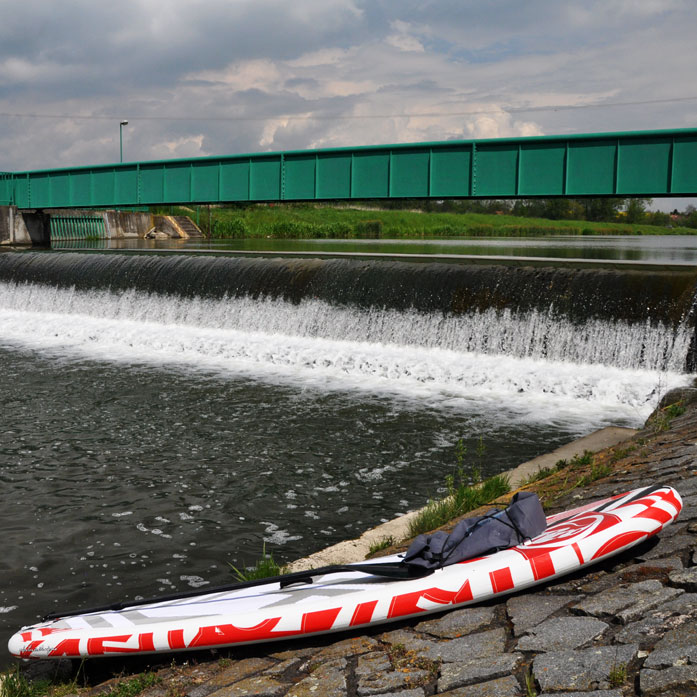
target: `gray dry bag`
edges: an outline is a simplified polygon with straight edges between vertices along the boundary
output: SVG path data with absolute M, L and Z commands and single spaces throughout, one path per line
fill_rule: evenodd
M 432 570 L 491 553 L 517 545 L 542 533 L 546 528 L 546 519 L 538 496 L 531 492 L 520 492 L 514 495 L 509 506 L 503 510 L 494 509 L 483 516 L 478 516 L 461 520 L 450 533 L 439 531 L 429 535 L 419 535 L 410 546 L 402 562 L 409 566 Z

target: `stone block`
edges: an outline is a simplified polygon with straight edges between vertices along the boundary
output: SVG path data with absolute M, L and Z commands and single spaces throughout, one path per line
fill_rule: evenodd
M 697 665 L 679 665 L 662 670 L 642 669 L 639 678 L 639 685 L 642 696 L 661 695 L 694 695 L 697 691 Z
M 532 627 L 536 626 L 552 614 L 568 604 L 580 600 L 581 596 L 577 595 L 571 596 L 550 596 L 534 594 L 527 594 L 513 597 L 508 600 L 506 605 L 508 615 L 514 627 L 514 635 L 519 636 Z
M 286 697 L 344 697 L 347 693 L 347 684 L 346 677 L 347 663 L 344 658 L 337 658 L 319 666 L 306 677 L 291 687 L 286 694 Z
M 592 617 L 560 617 L 547 620 L 530 630 L 528 634 L 520 639 L 516 648 L 522 651 L 530 651 L 545 652 L 559 650 L 580 648 L 602 635 L 608 628 L 608 624 Z
M 247 678 L 234 684 L 230 685 L 210 694 L 210 697 L 279 697 L 286 694 L 289 688 L 288 683 L 282 683 L 272 677 L 263 675 Z
M 695 543 L 695 538 L 691 535 L 681 533 L 667 538 L 659 538 L 658 544 L 650 550 L 640 556 L 643 560 L 649 560 L 669 556 L 673 556 L 693 547 Z
M 610 675 L 618 666 L 625 666 L 637 655 L 638 645 L 625 645 L 623 646 L 605 646 L 579 650 L 551 652 L 538 655 L 533 662 L 533 673 L 543 692 L 558 691 L 587 691 L 608 689 L 612 687 L 610 683 Z
M 223 670 L 201 685 L 196 688 L 192 697 L 204 697 L 213 693 L 221 688 L 240 681 L 250 676 L 263 671 L 274 665 L 274 662 L 266 658 L 254 657 L 235 661 L 228 667 Z
M 398 690 L 405 691 L 412 688 L 416 684 L 425 683 L 431 675 L 426 671 L 417 670 L 408 672 L 396 671 L 366 675 L 360 678 L 358 682 L 357 693 L 359 697 L 368 697 L 372 695 L 382 695 L 387 692 L 394 692 Z
M 693 622 L 697 614 L 697 594 L 685 593 L 677 596 L 674 600 L 659 606 L 649 613 L 647 617 L 628 624 L 616 634 L 616 640 L 622 643 L 638 643 L 643 647 L 654 646 L 667 632 L 676 628 L 687 622 Z
M 693 664 L 697 664 L 697 646 L 692 645 L 684 647 L 671 647 L 654 650 L 647 658 L 643 664 L 643 668 L 660 669 L 681 665 Z
M 622 690 L 594 690 L 591 692 L 544 692 L 538 697 L 622 697 Z
M 517 680 L 512 676 L 506 676 L 506 677 L 452 690 L 445 693 L 440 693 L 438 697 L 519 697 L 522 693 Z
M 478 607 L 474 608 L 466 608 L 450 612 L 441 617 L 419 623 L 415 628 L 418 631 L 442 638 L 457 638 L 471 633 L 490 625 L 494 618 L 496 608 L 490 607 Z
M 475 658 L 454 663 L 444 664 L 441 669 L 441 675 L 438 681 L 438 692 L 446 692 L 455 688 L 471 685 L 508 676 L 516 669 L 522 660 L 522 654 L 516 653 L 512 653 L 490 658 Z
M 346 657 L 368 653 L 374 651 L 381 646 L 376 640 L 366 636 L 360 636 L 343 640 L 330 645 L 322 649 L 316 656 L 325 659 L 327 658 Z
M 688 569 L 674 571 L 669 574 L 669 579 L 671 583 L 679 587 L 692 592 L 697 591 L 697 567 L 692 567 Z
M 433 644 L 420 653 L 430 659 L 444 662 L 442 663 L 459 662 L 465 660 L 469 657 L 474 656 L 478 658 L 495 657 L 503 653 L 505 649 L 506 637 L 505 628 L 495 629 Z
M 599 617 L 616 617 L 624 623 L 635 620 L 644 616 L 646 612 L 672 599 L 683 592 L 681 589 L 666 588 L 657 580 L 649 580 L 637 583 L 624 584 L 608 589 L 574 604 L 572 608 L 582 613 Z

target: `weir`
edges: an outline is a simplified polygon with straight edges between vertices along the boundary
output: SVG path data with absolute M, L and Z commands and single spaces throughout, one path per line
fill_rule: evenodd
M 198 257 L 171 255 L 155 256 L 61 253 L 0 254 L 0 281 L 10 285 L 2 292 L 25 310 L 89 313 L 92 305 L 105 316 L 133 316 L 142 320 L 219 329 L 445 349 L 452 351 L 612 366 L 625 369 L 692 371 L 696 365 L 693 308 L 697 275 L 695 270 L 595 270 L 564 268 L 544 268 L 367 261 Z M 67 294 L 44 296 L 22 290 L 15 284 L 34 284 L 72 290 Z

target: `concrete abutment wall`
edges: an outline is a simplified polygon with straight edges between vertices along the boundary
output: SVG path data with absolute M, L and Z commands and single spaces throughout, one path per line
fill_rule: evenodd
M 106 239 L 125 239 L 144 238 L 154 231 L 161 231 L 165 237 L 179 237 L 176 224 L 170 223 L 170 216 L 156 216 L 150 213 L 114 210 L 100 211 L 85 209 L 33 210 L 19 209 L 15 206 L 0 206 L 0 245 L 25 245 L 48 246 L 51 241 L 51 220 L 63 218 L 103 218 Z

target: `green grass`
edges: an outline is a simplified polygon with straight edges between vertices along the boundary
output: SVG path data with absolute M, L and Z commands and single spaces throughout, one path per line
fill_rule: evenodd
M 516 237 L 550 235 L 636 235 L 697 234 L 697 230 L 689 228 L 668 228 L 649 225 L 548 219 L 476 213 L 426 212 L 406 210 L 388 210 L 364 206 L 359 209 L 346 204 L 291 203 L 287 204 L 253 204 L 211 208 L 211 236 L 218 238 L 262 238 L 289 239 L 322 238 L 332 239 L 373 238 L 397 239 L 402 238 L 484 237 L 493 236 Z M 200 226 L 208 233 L 208 210 L 202 207 L 199 217 Z M 196 210 L 191 208 L 174 208 L 171 213 L 188 215 L 196 221 Z
M 18 667 L 0 676 L 0 697 L 42 697 L 47 694 L 50 686 L 50 682 L 42 680 L 43 681 L 30 682 L 22 675 Z
M 77 692 L 77 685 L 82 667 L 81 663 L 73 680 L 66 682 L 55 682 L 44 679 L 33 681 L 28 680 L 21 672 L 19 666 L 15 666 L 7 672 L 0 675 L 0 697 L 66 697 Z M 127 694 L 120 697 L 129 697 Z
M 145 673 L 123 680 L 113 687 L 109 692 L 105 693 L 106 697 L 136 697 L 143 691 L 148 688 L 158 684 L 162 681 L 157 675 L 151 672 L 145 672 Z
M 520 486 L 523 487 L 542 480 L 548 477 L 562 469 L 569 464 L 564 460 L 560 460 L 551 467 L 542 467 L 536 472 L 530 475 L 522 482 Z
M 374 542 L 370 544 L 369 548 L 368 557 L 379 552 L 392 546 L 397 542 L 393 536 L 386 536 L 381 539 Z
M 577 487 L 581 486 L 585 486 L 597 480 L 605 477 L 612 473 L 612 468 L 610 464 L 604 464 L 594 463 L 589 473 L 579 479 L 575 486 Z
M 253 566 L 241 570 L 229 563 L 237 581 L 244 582 L 272 577 L 281 575 L 285 572 L 285 568 L 277 563 L 273 558 L 272 554 L 267 554 L 264 543 L 262 550 L 262 554 L 261 558 L 257 560 Z
M 556 467 L 560 470 L 566 469 L 566 473 L 560 489 L 551 501 L 555 501 L 576 488 L 585 486 L 595 481 L 611 474 L 613 470 L 611 463 L 602 463 L 596 462 L 594 454 L 589 451 L 584 451 L 583 455 L 576 455 L 571 461 L 561 460 L 557 462 Z M 574 471 L 589 465 L 592 466 L 587 474 L 581 476 L 571 485 L 567 486 L 570 477 Z
M 526 692 L 525 693 L 526 697 L 534 697 L 538 694 L 536 686 L 536 680 L 531 668 L 524 674 Z
M 665 407 L 652 416 L 648 424 L 654 432 L 658 433 L 667 431 L 670 427 L 673 419 L 685 413 L 686 409 L 680 400 L 679 401 Z
M 627 669 L 626 665 L 621 664 L 613 666 L 613 667 L 608 676 L 608 680 L 612 688 L 616 688 L 619 687 L 625 683 L 627 679 Z
M 510 491 L 510 485 L 507 476 L 497 475 L 476 485 L 460 487 L 456 490 L 455 495 L 437 500 L 431 500 L 409 524 L 409 536 L 414 537 L 419 534 L 429 532 L 445 524 L 454 519 L 490 502 L 495 499 Z

